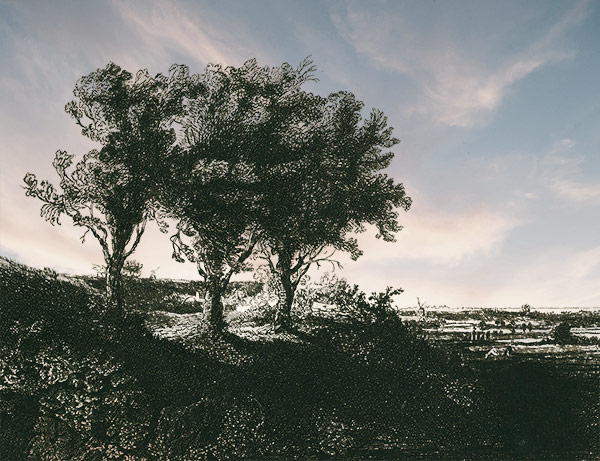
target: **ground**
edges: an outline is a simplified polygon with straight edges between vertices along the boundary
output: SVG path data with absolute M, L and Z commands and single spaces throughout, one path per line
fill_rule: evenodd
M 375 304 L 354 304 L 354 292 L 343 310 L 327 304 L 295 311 L 296 330 L 288 332 L 275 331 L 271 325 L 272 314 L 256 286 L 241 286 L 247 296 L 229 295 L 231 300 L 253 298 L 257 301 L 239 310 L 231 302 L 227 308 L 228 332 L 219 339 L 206 334 L 201 298 L 194 294 L 203 288 L 192 282 L 139 280 L 129 284 L 126 313 L 116 316 L 105 310 L 100 289 L 81 280 L 0 260 L 0 459 L 117 459 L 138 460 L 159 459 L 288 458 L 479 459 L 595 459 L 600 453 L 600 396 L 598 367 L 587 359 L 597 356 L 593 345 L 529 344 L 527 336 L 544 338 L 554 324 L 567 320 L 589 335 L 594 316 L 552 317 L 532 313 L 522 319 L 532 320 L 532 331 L 504 331 L 500 324 L 520 321 L 520 314 L 482 312 L 431 314 L 423 319 L 400 317 L 391 309 L 378 309 Z M 487 322 L 499 331 L 490 340 L 464 338 L 474 322 L 483 329 Z M 491 347 L 503 347 L 510 341 L 514 342 L 511 355 L 484 359 Z

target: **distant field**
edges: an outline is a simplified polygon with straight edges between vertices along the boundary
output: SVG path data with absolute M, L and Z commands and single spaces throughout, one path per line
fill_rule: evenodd
M 579 370 L 587 369 L 594 374 L 600 370 L 600 309 L 552 308 L 536 309 L 525 315 L 519 308 L 505 309 L 459 309 L 441 308 L 427 310 L 424 317 L 414 310 L 400 310 L 400 316 L 404 322 L 414 322 L 422 327 L 428 338 L 449 347 L 458 349 L 467 361 L 478 360 L 490 361 L 505 360 L 536 360 L 575 364 L 580 366 Z M 580 344 L 556 344 L 552 336 L 553 328 L 562 323 L 567 323 L 572 326 L 570 331 Z
M 522 307 L 511 307 L 513 306 L 493 308 L 495 307 L 462 307 L 440 306 L 438 307 L 430 307 L 426 310 L 437 312 L 459 312 L 482 311 L 493 311 L 495 310 L 507 312 L 520 312 Z M 560 307 L 532 307 L 531 311 L 534 312 L 556 314 L 564 313 L 591 312 L 600 313 L 600 307 Z M 401 313 L 407 311 L 410 312 L 415 311 L 416 307 L 398 308 Z

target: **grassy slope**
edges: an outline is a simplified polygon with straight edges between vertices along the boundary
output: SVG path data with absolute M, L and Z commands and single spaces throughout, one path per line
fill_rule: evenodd
M 503 363 L 495 368 L 474 371 L 461 365 L 456 357 L 432 346 L 399 322 L 365 323 L 314 319 L 292 338 L 252 341 L 233 335 L 219 341 L 196 337 L 192 348 L 150 336 L 140 314 L 108 319 L 96 290 L 48 272 L 37 271 L 4 260 L 0 262 L 0 459 L 104 459 L 110 456 L 137 459 L 198 459 L 206 457 L 361 457 L 370 456 L 463 458 L 554 457 L 561 459 L 572 457 L 590 458 L 598 447 L 598 393 L 589 382 L 538 364 Z
M 146 311 L 161 310 L 177 313 L 185 313 L 196 312 L 201 308 L 199 303 L 191 302 L 197 292 L 204 298 L 206 290 L 202 281 L 138 278 L 124 278 L 124 300 L 127 305 L 134 306 L 136 310 Z M 230 283 L 225 294 L 226 299 L 234 293 L 239 292 L 241 296 L 254 296 L 262 287 L 262 283 L 253 281 L 245 282 L 234 282 Z M 99 291 L 104 291 L 105 282 L 102 278 L 83 276 L 77 278 Z

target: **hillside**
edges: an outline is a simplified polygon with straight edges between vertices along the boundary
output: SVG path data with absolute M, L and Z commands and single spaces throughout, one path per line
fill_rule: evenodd
M 176 313 L 185 313 L 196 312 L 202 309 L 203 302 L 207 291 L 203 281 L 159 279 L 124 277 L 124 303 L 132 309 L 143 311 L 161 310 Z M 262 283 L 253 281 L 244 282 L 232 281 L 225 292 L 224 303 L 226 308 L 234 309 L 233 303 L 241 299 L 254 296 L 262 289 Z M 80 280 L 100 292 L 104 291 L 105 282 L 103 278 L 87 276 L 76 276 L 73 280 Z
M 156 306 L 152 313 L 140 312 L 136 304 L 121 318 L 107 315 L 97 289 L 82 281 L 47 271 L 40 271 L 3 259 L 0 270 L 0 459 L 112 459 L 295 458 L 346 458 L 357 457 L 469 459 L 527 458 L 588 459 L 598 454 L 598 402 L 593 383 L 580 374 L 576 378 L 539 363 L 499 362 L 493 367 L 469 368 L 452 351 L 430 344 L 417 328 L 392 315 L 311 316 L 304 318 L 296 333 L 272 334 L 259 308 L 231 318 L 230 333 L 218 341 L 203 335 L 201 326 L 184 340 L 151 333 L 170 318 L 172 322 L 202 322 L 202 314 L 176 313 Z M 140 281 L 141 287 L 167 290 L 163 282 Z M 160 304 L 165 297 L 151 296 Z

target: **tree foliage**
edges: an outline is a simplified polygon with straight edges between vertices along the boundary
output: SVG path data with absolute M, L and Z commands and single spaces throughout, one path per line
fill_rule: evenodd
M 149 220 L 155 219 L 163 231 L 167 215 L 177 221 L 177 232 L 171 238 L 175 260 L 193 262 L 210 287 L 212 302 L 210 318 L 217 331 L 223 325 L 221 296 L 233 275 L 252 267 L 248 261 L 257 246 L 281 285 L 281 314 L 288 318 L 296 288 L 312 264 L 336 263 L 332 256 L 335 251 L 348 252 L 354 260 L 362 254 L 356 236 L 370 225 L 378 229 L 377 237 L 391 242 L 399 230 L 398 209 L 409 209 L 411 202 L 403 187 L 383 172 L 394 156 L 389 150 L 398 142 L 381 111 L 372 110 L 365 120 L 362 115 L 364 104 L 347 91 L 323 97 L 304 90 L 303 85 L 314 78 L 315 67 L 308 58 L 295 68 L 286 63 L 278 67 L 260 67 L 254 59 L 237 68 L 209 64 L 202 74 L 190 75 L 186 66 L 172 66 L 168 75 L 150 76 L 147 71 L 139 71 L 135 76 L 113 64 L 81 78 L 74 89 L 75 99 L 65 106 L 87 138 L 100 144 L 74 165 L 74 155 L 58 150 L 53 165 L 60 178 L 59 188 L 28 173 L 25 178 L 27 194 L 43 200 L 41 215 L 53 224 L 59 224 L 62 214 L 71 217 L 74 224 L 85 228 L 100 242 L 106 263 L 107 297 L 117 305 L 121 304 L 121 273 L 126 259 L 135 251 Z M 181 135 L 177 138 L 173 126 L 179 126 Z
M 133 278 L 140 278 L 143 266 L 141 263 L 135 260 L 127 260 L 124 264 L 122 271 L 125 276 Z
M 172 238 L 175 259 L 182 262 L 186 259 L 196 264 L 200 275 L 208 281 L 212 300 L 209 318 L 215 331 L 222 329 L 222 304 L 220 299 L 232 275 L 251 268 L 247 262 L 262 234 L 260 218 L 266 192 L 265 180 L 272 172 L 271 167 L 285 153 L 280 140 L 290 133 L 289 128 L 302 111 L 300 86 L 311 78 L 313 67 L 310 61 L 303 61 L 297 69 L 287 64 L 278 67 L 259 67 L 254 59 L 237 68 L 210 64 L 194 81 L 198 96 L 188 101 L 182 125 L 184 149 L 177 163 L 171 170 L 170 180 L 163 192 L 162 201 L 172 217 L 176 219 L 178 232 Z
M 380 171 L 388 167 L 394 155 L 386 150 L 397 144 L 382 112 L 373 109 L 365 121 L 360 114 L 364 106 L 352 93 L 340 92 L 313 102 L 312 119 L 303 125 L 303 135 L 296 144 L 288 147 L 287 161 L 277 165 L 282 169 L 270 177 L 265 217 L 262 222 L 265 230 L 265 243 L 262 253 L 272 271 L 280 277 L 282 290 L 281 315 L 284 323 L 288 321 L 295 291 L 300 281 L 312 265 L 328 261 L 336 264 L 332 257 L 336 250 L 348 252 L 354 260 L 362 254 L 355 235 L 366 230 L 366 225 L 374 225 L 378 231 L 377 237 L 394 242 L 394 236 L 401 228 L 398 222 L 398 208 L 408 210 L 411 202 L 402 185 Z
M 46 180 L 40 182 L 32 172 L 25 176 L 26 194 L 42 201 L 41 216 L 53 224 L 60 224 L 60 217 L 65 215 L 71 218 L 74 225 L 85 228 L 84 239 L 89 231 L 101 245 L 107 268 L 107 295 L 112 304 L 120 305 L 121 270 L 125 261 L 135 250 L 143 234 L 148 220 L 153 219 L 164 227 L 156 200 L 158 179 L 163 172 L 165 161 L 177 152 L 176 137 L 172 124 L 182 113 L 184 99 L 190 87 L 187 66 L 172 66 L 168 75 L 151 76 L 147 70 L 140 70 L 135 76 L 111 62 L 106 67 L 81 78 L 77 83 L 74 92 L 75 99 L 67 104 L 65 109 L 82 129 L 82 134 L 101 146 L 86 153 L 74 166 L 74 155 L 61 150 L 57 151 L 53 165 L 60 179 L 58 188 Z

